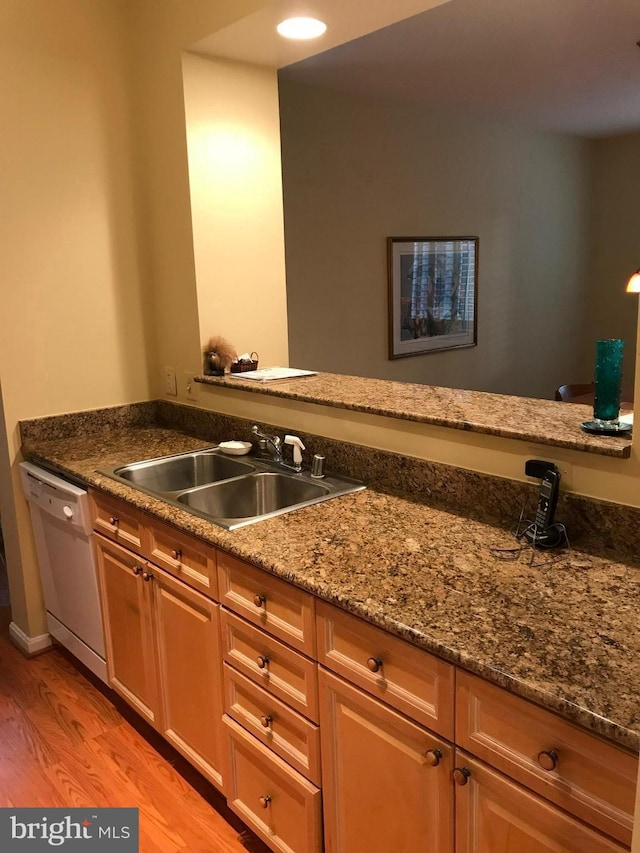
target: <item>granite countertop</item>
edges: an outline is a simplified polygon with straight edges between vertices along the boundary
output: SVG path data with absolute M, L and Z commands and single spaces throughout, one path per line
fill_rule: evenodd
M 208 385 L 263 394 L 452 428 L 627 459 L 631 450 L 630 434 L 610 437 L 589 434 L 581 429 L 581 423 L 593 419 L 593 407 L 524 397 L 327 373 L 320 373 L 296 379 L 268 382 L 243 379 L 236 375 L 196 377 L 196 381 Z
M 637 752 L 640 742 L 640 567 L 570 550 L 554 563 L 548 554 L 538 552 L 533 566 L 524 552 L 517 561 L 496 560 L 491 547 L 514 544 L 508 533 L 498 528 L 396 496 L 369 489 L 230 532 L 97 473 L 97 469 L 207 446 L 205 442 L 168 429 L 130 427 L 95 436 L 32 441 L 22 449 L 34 462 L 45 461 L 180 528 L 253 563 L 421 647 L 540 704 L 601 735 Z

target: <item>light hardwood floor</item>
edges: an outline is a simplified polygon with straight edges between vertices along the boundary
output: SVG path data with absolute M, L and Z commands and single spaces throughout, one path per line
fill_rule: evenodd
M 268 849 L 229 811 L 222 796 L 159 736 L 134 716 L 116 696 L 79 670 L 65 651 L 55 650 L 28 661 L 8 640 L 9 608 L 0 608 L 0 807 L 36 806 L 81 807 L 134 806 L 140 809 L 140 853 L 268 853 Z

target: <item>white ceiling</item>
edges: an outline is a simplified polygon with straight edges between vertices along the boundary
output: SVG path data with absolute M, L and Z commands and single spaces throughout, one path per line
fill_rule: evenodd
M 208 36 L 189 48 L 193 52 L 279 68 L 326 50 L 436 6 L 450 0 L 272 0 L 257 12 L 241 19 L 229 26 Z M 276 25 L 286 18 L 299 16 L 316 17 L 328 24 L 327 32 L 320 38 L 308 41 L 292 41 L 283 38 L 276 33 Z
M 362 94 L 467 107 L 471 110 L 488 109 L 495 114 L 554 130 L 591 136 L 611 135 L 640 129 L 640 24 L 640 0 L 449 0 L 436 7 L 324 52 L 280 70 L 281 77 Z M 379 4 L 395 6 L 394 2 Z
M 408 99 L 423 104 L 443 103 L 484 111 L 549 129 L 597 137 L 640 130 L 640 6 L 640 0 L 274 0 L 262 10 L 192 46 L 194 51 L 277 67 L 285 78 L 362 94 Z M 315 42 L 287 43 L 275 34 L 275 24 L 291 14 L 312 14 L 328 23 L 327 34 Z

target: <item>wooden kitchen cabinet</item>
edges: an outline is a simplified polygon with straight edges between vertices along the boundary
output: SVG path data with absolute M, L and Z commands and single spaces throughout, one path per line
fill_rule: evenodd
M 455 802 L 456 812 L 455 839 L 455 853 L 622 853 L 628 849 L 609 839 L 524 788 L 462 752 L 456 751 L 456 768 L 453 775 L 463 784 L 456 784 Z
M 333 674 L 320 669 L 322 770 L 325 822 L 325 853 L 450 853 L 453 849 L 453 819 L 454 791 L 451 777 L 453 748 L 445 741 Z
M 91 498 L 94 530 L 104 536 L 138 553 L 144 553 L 146 548 L 146 534 L 144 514 L 116 498 L 102 493 L 91 492 Z
M 221 604 L 292 647 L 310 657 L 315 657 L 315 602 L 312 595 L 249 564 L 219 550 L 217 561 L 218 569 L 219 599 Z
M 277 853 L 322 853 L 322 815 L 320 790 L 230 718 L 225 716 L 224 720 L 228 742 L 228 805 Z
M 265 632 L 222 608 L 221 615 L 222 646 L 224 658 L 227 663 L 314 723 L 318 721 L 318 703 L 317 664 Z
M 157 729 L 206 777 L 219 788 L 223 789 L 223 745 L 222 730 L 223 698 L 218 605 L 152 564 L 111 541 L 95 535 L 104 619 L 109 683 L 125 700 Z
M 96 534 L 95 539 L 105 635 L 107 669 L 110 686 L 137 710 L 154 727 L 159 728 L 158 693 L 153 616 L 153 587 L 150 582 L 143 579 L 143 574 L 148 573 L 148 566 L 141 558 L 111 541 Z
M 154 605 L 159 674 L 162 733 L 201 773 L 219 788 L 223 789 L 223 751 L 222 732 L 223 698 L 218 605 L 160 570 L 153 569 Z
M 230 806 L 276 851 L 284 853 L 534 853 L 624 853 L 630 840 L 638 757 L 540 707 L 443 660 L 257 568 L 217 550 L 110 497 L 94 496 L 97 549 L 110 684 L 226 796 Z
M 423 725 L 453 741 L 454 713 L 455 670 L 454 666 L 392 635 L 320 600 L 316 606 L 317 624 L 318 662 Z
M 456 684 L 456 744 L 571 814 L 626 845 L 630 845 L 633 822 L 634 794 L 638 770 L 638 757 L 580 729 L 549 711 L 466 672 L 459 671 Z

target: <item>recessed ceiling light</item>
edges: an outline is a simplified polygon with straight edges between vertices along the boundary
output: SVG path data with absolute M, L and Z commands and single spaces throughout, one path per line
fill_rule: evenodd
M 302 40 L 311 39 L 321 36 L 327 29 L 326 24 L 317 19 L 306 17 L 300 17 L 283 20 L 277 27 L 277 30 L 280 35 L 286 38 Z

